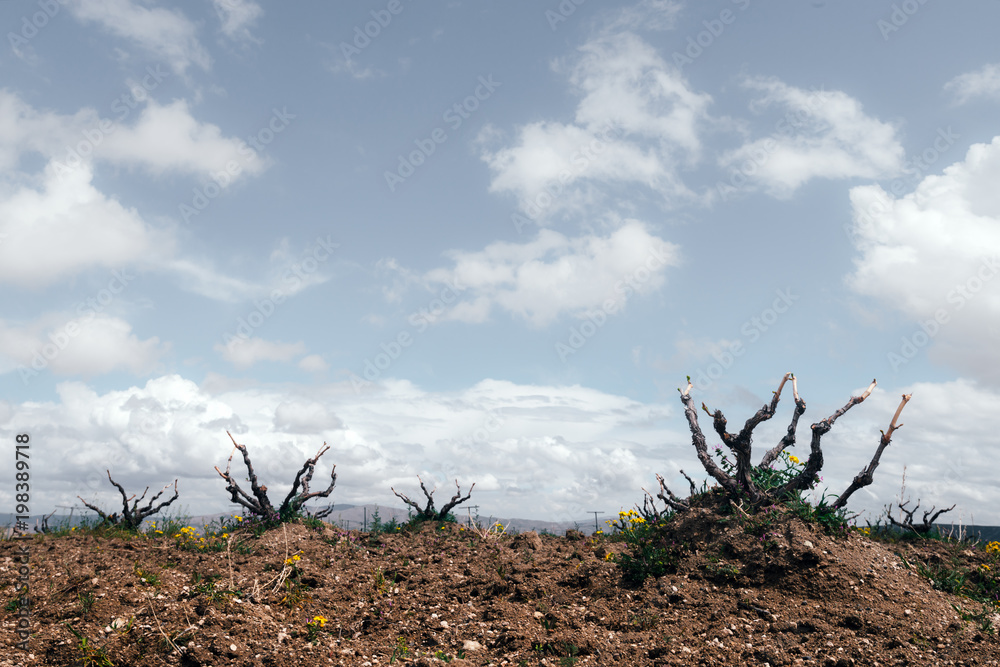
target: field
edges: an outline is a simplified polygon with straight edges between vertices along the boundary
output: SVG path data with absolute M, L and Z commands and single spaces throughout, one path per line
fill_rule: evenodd
M 2 592 L 0 665 L 256 665 L 560 665 L 1000 665 L 996 606 L 1000 547 L 930 539 L 880 540 L 855 529 L 831 531 L 782 507 L 747 518 L 707 493 L 703 500 L 659 529 L 655 551 L 637 551 L 634 532 L 597 536 L 481 533 L 453 523 L 429 523 L 366 533 L 346 531 L 309 518 L 263 531 L 236 519 L 201 536 L 173 522 L 137 535 L 105 527 L 64 530 L 0 544 L 0 588 Z M 18 550 L 28 545 L 31 570 L 30 655 L 16 649 Z M 624 514 L 619 527 L 639 527 L 639 520 Z

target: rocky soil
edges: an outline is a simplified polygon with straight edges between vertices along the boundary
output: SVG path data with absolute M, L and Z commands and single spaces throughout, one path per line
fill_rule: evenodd
M 88 534 L 0 542 L 0 665 L 177 665 L 189 666 L 464 665 L 1000 665 L 1000 643 L 987 625 L 1000 626 L 1000 615 L 965 621 L 952 605 L 978 612 L 983 605 L 940 592 L 917 573 L 916 564 L 950 563 L 953 556 L 973 565 L 990 562 L 984 550 L 933 542 L 886 544 L 857 533 L 829 537 L 820 527 L 783 513 L 761 534 L 707 506 L 682 514 L 671 523 L 677 550 L 676 573 L 646 580 L 641 587 L 625 587 L 614 561 L 625 545 L 572 532 L 564 538 L 531 533 L 486 540 L 455 524 L 426 525 L 419 531 L 374 536 L 327 526 L 285 525 L 261 535 L 232 534 L 222 552 L 181 548 L 173 537 L 106 538 Z M 32 609 L 29 653 L 17 649 L 15 597 L 20 548 L 30 548 Z

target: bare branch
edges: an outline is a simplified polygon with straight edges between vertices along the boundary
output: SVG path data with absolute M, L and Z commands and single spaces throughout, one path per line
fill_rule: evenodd
M 139 509 L 138 504 L 145 496 L 148 486 L 138 500 L 134 500 L 131 509 L 127 503 L 136 496 L 128 497 L 122 486 L 111 478 L 109 470 L 106 470 L 109 480 L 119 491 L 122 497 L 123 511 L 121 517 L 116 513 L 108 515 L 96 507 L 88 503 L 78 496 L 84 505 L 98 513 L 103 521 L 117 525 L 121 525 L 127 529 L 132 530 L 139 528 L 145 518 L 154 515 L 164 508 L 168 506 L 179 497 L 177 490 L 177 480 L 173 483 L 174 489 L 173 497 L 166 501 L 162 502 L 154 508 L 153 504 L 171 484 L 166 485 L 163 489 L 150 499 L 145 507 Z
M 695 482 L 687 475 L 683 469 L 680 469 L 680 473 L 686 478 L 689 483 L 691 495 L 695 495 L 697 492 Z
M 796 407 L 786 434 L 779 443 L 765 454 L 759 465 L 761 467 L 767 467 L 788 447 L 794 446 L 796 437 L 797 423 L 799 418 L 806 410 L 806 402 L 800 398 L 797 391 L 797 379 L 794 374 L 788 373 L 786 378 L 790 375 L 792 380 L 794 401 Z M 781 386 L 780 386 L 776 394 L 780 394 Z
M 852 494 L 857 490 L 873 483 L 873 473 L 879 464 L 882 453 L 890 443 L 893 432 L 904 424 L 895 425 L 904 406 L 911 398 L 913 394 L 902 395 L 902 399 L 893 417 L 887 432 L 882 432 L 879 445 L 869 465 L 856 475 L 849 486 L 838 498 L 833 504 L 834 508 L 843 508 Z
M 476 483 L 473 483 L 468 492 L 463 498 L 461 495 L 461 490 L 456 478 L 456 484 L 457 492 L 443 508 L 439 511 L 439 519 L 444 520 L 452 509 L 458 505 L 466 501 L 471 497 L 471 493 Z
M 705 438 L 698 424 L 696 411 L 692 404 L 692 399 L 689 393 L 693 385 L 690 381 L 689 375 L 686 389 L 681 394 L 681 399 L 685 406 L 685 413 L 692 435 L 692 441 L 699 459 L 706 471 L 714 478 L 731 494 L 737 494 L 739 489 L 737 481 L 724 472 L 712 459 L 708 452 Z
M 933 527 L 933 524 L 942 513 L 953 510 L 956 505 L 946 509 L 938 510 L 928 521 L 928 517 L 934 512 L 934 507 L 924 512 L 922 524 L 913 525 L 913 515 L 919 507 L 919 498 L 916 505 L 911 511 L 905 507 L 910 502 L 899 503 L 899 508 L 907 515 L 902 523 L 897 522 L 887 510 L 887 515 L 891 524 L 902 528 L 905 530 L 910 530 L 918 534 L 924 535 L 929 533 Z
M 433 491 L 428 491 L 421 478 L 418 476 L 421 488 L 427 500 L 427 506 L 422 508 L 415 502 L 403 494 L 397 492 L 391 487 L 392 492 L 404 502 L 416 510 L 418 520 L 432 520 L 441 521 L 446 520 L 448 514 L 453 508 L 469 499 L 475 483 L 471 486 L 468 494 L 462 497 L 460 487 L 457 481 L 455 482 L 458 491 L 444 507 L 439 511 L 435 510 L 433 498 Z
M 676 496 L 665 484 L 663 477 L 657 474 L 660 490 L 656 496 L 662 500 L 670 507 L 676 511 L 681 512 L 690 509 L 690 504 Z
M 812 488 L 823 465 L 823 455 L 820 445 L 820 441 L 823 435 L 830 431 L 836 420 L 854 406 L 864 401 L 871 393 L 877 383 L 875 379 L 861 396 L 851 397 L 845 405 L 829 417 L 817 423 L 811 425 L 812 432 L 811 449 L 810 455 L 803 469 L 798 475 L 783 486 L 778 493 L 778 497 L 784 497 L 797 491 Z M 839 497 L 834 506 L 838 508 L 843 506 Z M 877 467 L 877 458 L 881 453 L 882 447 L 873 460 Z M 846 504 L 846 496 L 842 500 Z
M 328 497 L 335 487 L 337 477 L 334 464 L 331 474 L 331 483 L 325 491 L 309 492 L 309 483 L 314 473 L 317 461 L 329 448 L 324 441 L 324 446 L 313 458 L 308 459 L 296 475 L 291 490 L 282 503 L 279 513 L 285 515 L 289 512 L 296 513 L 307 500 L 316 497 Z M 301 478 L 302 493 L 296 498 L 295 495 L 300 483 Z M 328 508 L 325 515 L 331 513 L 332 509 Z M 306 473 L 305 477 L 301 476 Z
M 245 445 L 237 444 L 231 433 L 227 432 L 235 447 L 228 458 L 226 471 L 222 473 L 216 465 L 216 470 L 227 483 L 226 489 L 231 493 L 231 501 L 245 507 L 252 514 L 271 522 L 278 522 L 286 520 L 301 510 L 303 504 L 308 500 L 315 497 L 328 497 L 334 488 L 337 477 L 334 464 L 331 474 L 331 483 L 325 491 L 309 492 L 309 486 L 317 461 L 330 448 L 325 444 L 316 455 L 306 461 L 295 476 L 291 489 L 278 510 L 275 510 L 267 494 L 267 485 L 258 485 L 258 480 Z M 241 489 L 230 473 L 232 458 L 236 450 L 240 450 L 249 474 L 252 496 Z M 332 510 L 332 506 L 317 513 L 316 518 L 327 516 Z M 301 484 L 302 492 L 296 495 Z

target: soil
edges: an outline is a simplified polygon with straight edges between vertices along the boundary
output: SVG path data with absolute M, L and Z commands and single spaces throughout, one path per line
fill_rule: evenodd
M 185 550 L 171 537 L 40 536 L 0 543 L 0 620 L 0 665 L 70 665 L 88 656 L 92 665 L 156 666 L 259 665 L 263 666 L 516 665 L 1000 665 L 1000 642 L 984 623 L 964 620 L 952 605 L 978 612 L 983 605 L 938 591 L 915 571 L 916 564 L 950 563 L 953 557 L 974 565 L 989 561 L 983 549 L 928 540 L 890 545 L 854 531 L 835 536 L 782 510 L 772 514 L 769 526 L 754 526 L 716 507 L 696 507 L 671 520 L 669 540 L 676 543 L 676 572 L 646 579 L 640 586 L 626 586 L 615 562 L 626 545 L 572 531 L 565 538 L 534 533 L 485 539 L 455 524 L 426 524 L 418 530 L 374 535 L 294 522 L 255 537 L 248 533 L 229 535 L 227 551 Z M 21 548 L 29 548 L 31 596 L 29 652 L 17 649 L 17 611 L 13 611 Z M 307 623 L 319 615 L 314 632 L 311 643 Z M 1000 627 L 1000 616 L 984 617 Z

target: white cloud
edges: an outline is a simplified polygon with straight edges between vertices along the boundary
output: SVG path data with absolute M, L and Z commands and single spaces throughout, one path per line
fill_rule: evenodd
M 212 0 L 214 6 L 222 24 L 221 29 L 224 35 L 230 39 L 237 41 L 259 43 L 258 39 L 251 34 L 250 29 L 263 14 L 262 6 L 251 0 Z
M 472 500 L 496 516 L 582 521 L 596 501 L 610 513 L 642 501 L 641 487 L 655 488 L 655 473 L 661 473 L 676 492 L 688 487 L 677 471 L 683 467 L 697 482 L 706 477 L 697 462 L 680 401 L 654 405 L 580 386 L 521 385 L 499 380 L 485 380 L 458 392 L 430 393 L 403 381 L 387 381 L 360 397 L 346 384 L 268 387 L 253 382 L 212 392 L 174 374 L 150 380 L 144 386 L 98 394 L 77 381 L 59 384 L 57 402 L 0 403 L 0 430 L 27 433 L 66 455 L 53 460 L 39 484 L 38 496 L 53 504 L 73 505 L 77 494 L 107 507 L 118 507 L 119 495 L 106 479 L 105 469 L 130 492 L 179 480 L 180 501 L 193 515 L 234 509 L 213 466 L 223 469 L 233 448 L 226 431 L 247 447 L 257 474 L 279 500 L 287 493 L 296 472 L 326 442 L 331 448 L 318 462 L 315 479 L 328 480 L 331 466 L 337 464 L 338 482 L 330 500 L 337 504 L 375 502 L 399 506 L 388 487 L 419 495 L 416 476 L 450 495 L 457 477 L 464 489 L 477 481 Z M 1000 396 L 965 380 L 877 389 L 868 399 L 845 414 L 822 442 L 826 456 L 823 487 L 838 494 L 870 459 L 899 402 L 899 393 L 913 393 L 891 447 L 884 453 L 873 484 L 854 495 L 847 508 L 879 510 L 897 494 L 903 466 L 907 465 L 907 489 L 925 505 L 958 503 L 956 518 L 970 506 L 1000 507 L 1000 493 L 991 467 L 983 465 L 1000 424 Z M 755 459 L 784 436 L 792 410 L 790 395 L 783 394 L 776 416 L 755 429 Z M 865 382 L 827 405 L 809 404 L 813 422 L 825 418 L 866 387 Z M 755 397 L 747 414 L 733 405 L 718 405 L 735 424 L 756 411 L 765 397 Z M 1000 524 L 996 510 L 975 515 L 977 524 Z M 800 421 L 797 448 L 808 447 L 808 421 Z M 237 454 L 232 463 L 234 475 L 241 480 L 246 468 Z M 800 377 L 799 392 L 809 402 L 810 378 Z M 0 488 L 0 502 L 12 503 L 11 488 Z M 719 442 L 711 428 L 705 431 L 710 447 Z
M 211 393 L 176 375 L 149 380 L 145 386 L 98 394 L 78 382 L 58 385 L 59 402 L 18 404 L 12 412 L 0 411 L 0 429 L 14 429 L 32 423 L 32 435 L 70 453 L 52 465 L 38 494 L 54 504 L 71 504 L 77 494 L 107 507 L 120 501 L 105 475 L 105 467 L 129 491 L 166 484 L 178 476 L 181 501 L 194 514 L 217 512 L 230 507 L 224 484 L 212 467 L 223 469 L 233 449 L 225 430 L 247 447 L 257 473 L 275 500 L 285 496 L 299 467 L 326 442 L 332 448 L 319 461 L 315 479 L 328 481 L 330 466 L 337 464 L 338 482 L 331 499 L 335 503 L 379 502 L 399 505 L 389 488 L 418 493 L 417 474 L 431 487 L 452 494 L 456 477 L 465 489 L 477 482 L 473 498 L 489 503 L 490 511 L 499 515 L 581 520 L 588 508 L 578 504 L 595 500 L 629 507 L 641 494 L 639 487 L 655 481 L 649 470 L 664 470 L 662 445 L 668 434 L 656 423 L 675 411 L 578 386 L 564 387 L 522 385 L 487 379 L 459 393 L 430 393 L 405 382 L 389 381 L 358 397 L 348 384 L 303 387 L 267 388 L 258 384 Z M 232 460 L 234 475 L 241 480 L 246 470 L 238 453 Z M 0 488 L 0 502 L 7 498 L 8 490 Z
M 494 306 L 523 318 L 536 327 L 546 326 L 566 312 L 583 318 L 589 309 L 600 308 L 609 299 L 616 301 L 615 309 L 624 308 L 631 293 L 645 294 L 659 289 L 665 282 L 665 268 L 679 264 L 678 247 L 650 234 L 642 223 L 627 219 L 621 227 L 606 237 L 591 235 L 571 239 L 552 230 L 541 229 L 535 241 L 522 244 L 496 242 L 477 252 L 452 251 L 448 254 L 454 262 L 454 268 L 432 270 L 423 277 L 429 288 L 452 283 L 464 298 L 446 311 L 440 318 L 473 322 L 484 322 Z
M 700 127 L 710 121 L 707 111 L 711 96 L 692 92 L 678 70 L 665 62 L 647 42 L 629 32 L 594 39 L 583 45 L 573 67 L 561 62 L 555 65 L 556 72 L 568 72 L 570 82 L 582 98 L 577 107 L 574 124 L 537 120 L 520 128 L 515 146 L 483 151 L 482 157 L 493 173 L 490 191 L 517 194 L 521 206 L 533 217 L 544 217 L 563 210 L 582 210 L 585 204 L 591 204 L 602 186 L 639 183 L 661 194 L 667 201 L 695 199 L 676 173 L 682 164 L 696 164 L 701 152 Z M 497 133 L 491 126 L 480 135 L 481 144 L 496 143 Z
M 855 260 L 855 271 L 845 279 L 850 288 L 874 299 L 911 320 L 916 331 L 940 311 L 947 320 L 930 339 L 917 337 L 929 350 L 930 359 L 951 364 L 969 376 L 995 384 L 1000 383 L 1000 331 L 995 323 L 1000 319 L 1000 280 L 994 277 L 1000 266 L 1000 193 L 995 186 L 1000 178 L 1000 136 L 988 144 L 973 144 L 962 161 L 948 166 L 941 175 L 926 176 L 913 192 L 896 200 L 877 186 L 854 187 L 850 193 L 854 221 L 852 231 L 854 243 L 861 255 Z M 897 349 L 886 351 L 901 355 L 902 340 Z
M 207 175 L 216 172 L 226 172 L 228 163 L 235 162 L 239 168 L 238 175 L 228 175 L 235 181 L 244 173 L 258 174 L 266 168 L 267 162 L 243 141 L 234 137 L 224 137 L 219 127 L 209 123 L 201 123 L 194 119 L 185 100 L 176 100 L 163 107 L 151 99 L 134 125 L 130 127 L 121 127 L 109 134 L 95 152 L 95 156 L 116 163 L 141 165 L 155 174 L 171 171 L 189 172 Z
M 945 84 L 944 88 L 955 96 L 956 103 L 963 104 L 976 97 L 983 97 L 1000 99 L 1000 64 L 986 64 L 981 69 L 971 72 L 965 73 L 954 78 Z
M 286 362 L 306 351 L 305 345 L 301 342 L 291 343 L 284 343 L 276 341 L 269 341 L 255 337 L 245 339 L 235 338 L 226 345 L 218 344 L 213 347 L 224 359 L 240 369 L 248 368 L 261 361 L 279 361 Z
M 75 375 L 90 377 L 125 369 L 138 377 L 155 371 L 161 357 L 169 351 L 170 345 L 161 343 L 156 335 L 141 341 L 132 331 L 131 325 L 119 318 L 97 312 L 91 307 L 63 317 L 47 316 L 27 326 L 10 325 L 0 320 L 0 362 L 4 371 L 16 371 L 25 382 L 46 371 L 62 376 Z
M 289 283 L 291 260 L 280 266 L 274 261 L 266 285 L 257 285 L 221 275 L 202 262 L 175 258 L 175 232 L 152 230 L 136 210 L 125 206 L 93 187 L 96 165 L 104 163 L 142 167 L 156 175 L 171 171 L 209 176 L 237 164 L 239 172 L 228 171 L 231 181 L 261 173 L 269 163 L 238 139 L 225 137 L 217 126 L 196 121 L 183 99 L 162 107 L 150 99 L 131 127 L 100 118 L 94 109 L 85 108 L 70 116 L 34 109 L 15 94 L 0 89 L 0 165 L 12 185 L 0 189 L 0 280 L 38 288 L 97 266 L 116 268 L 139 264 L 177 274 L 183 286 L 207 297 L 232 301 L 268 294 L 280 285 L 286 296 L 328 279 L 316 272 Z M 16 171 L 25 153 L 39 153 L 49 162 L 40 174 L 28 174 Z
M 14 93 L 0 89 L 0 169 L 13 170 L 24 153 L 33 152 L 56 161 L 63 173 L 97 160 L 124 165 L 138 165 L 157 175 L 171 171 L 208 176 L 213 173 L 226 171 L 228 162 L 236 162 L 240 171 L 231 180 L 237 180 L 246 174 L 256 175 L 265 170 L 269 162 L 237 137 L 224 137 L 218 125 L 196 121 L 186 100 L 176 100 L 164 106 L 150 98 L 132 125 L 101 118 L 96 110 L 84 107 L 71 116 L 36 110 Z
M 298 364 L 299 368 L 307 372 L 316 373 L 328 370 L 329 364 L 319 355 L 313 354 L 302 358 Z
M 776 132 L 770 136 L 752 141 L 719 157 L 719 165 L 732 170 L 740 170 L 752 184 L 763 188 L 771 195 L 778 198 L 788 198 L 800 187 L 814 178 L 837 179 L 859 178 L 874 179 L 895 176 L 902 168 L 904 153 L 894 126 L 866 115 L 858 101 L 841 91 L 809 91 L 794 87 L 772 78 L 752 78 L 745 81 L 745 87 L 765 93 L 751 104 L 753 110 L 780 106 L 786 116 L 776 124 Z
M 207 51 L 202 47 L 197 38 L 197 26 L 180 11 L 156 7 L 150 8 L 135 4 L 130 0 L 69 0 L 66 4 L 74 16 L 83 23 L 97 23 L 110 33 L 135 43 L 154 57 L 168 62 L 175 72 L 182 75 L 193 64 L 207 71 L 211 65 L 211 59 Z
M 174 244 L 172 236 L 148 227 L 134 209 L 126 209 L 117 201 L 107 197 L 93 187 L 91 170 L 87 164 L 60 177 L 51 162 L 45 171 L 41 188 L 21 187 L 0 198 L 0 234 L 4 235 L 0 248 L 0 281 L 31 287 L 42 287 L 68 276 L 98 266 L 117 268 L 172 253 Z
M 275 408 L 274 419 L 274 430 L 289 433 L 311 434 L 343 428 L 343 424 L 339 418 L 325 406 L 316 402 L 283 401 Z

